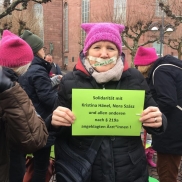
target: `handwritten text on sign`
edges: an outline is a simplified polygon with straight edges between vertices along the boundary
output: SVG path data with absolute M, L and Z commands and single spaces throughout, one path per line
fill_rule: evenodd
M 139 136 L 141 129 L 141 123 L 137 114 L 140 114 L 143 110 L 144 101 L 144 97 L 145 91 L 141 90 L 110 90 L 88 89 L 72 89 L 72 110 L 76 117 L 74 124 L 72 126 L 72 135 L 88 135 L 86 136 L 92 135 L 115 136 Z

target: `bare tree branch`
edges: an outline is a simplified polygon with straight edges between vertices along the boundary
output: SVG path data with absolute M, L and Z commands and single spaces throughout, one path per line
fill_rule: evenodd
M 26 9 L 27 9 L 28 4 L 30 1 L 35 2 L 40 4 L 45 3 L 51 2 L 51 0 L 14 0 L 11 4 L 7 2 L 6 1 L 6 0 L 4 2 L 4 10 L 1 14 L 0 12 L 0 19 L 1 19 L 6 16 L 8 15 L 12 15 L 10 14 L 14 11 L 22 11 Z
M 140 46 L 144 46 L 148 44 L 153 43 L 159 40 L 159 38 L 157 38 L 153 40 L 148 40 L 148 41 L 140 45 Z
M 177 27 L 178 31 L 175 31 L 172 35 L 172 39 L 171 37 L 168 39 L 169 40 L 163 43 L 167 45 L 171 48 L 175 50 L 177 50 L 178 54 L 178 58 L 181 59 L 182 51 L 182 39 L 181 35 L 182 23 L 182 6 L 180 2 L 175 0 L 172 0 L 166 4 L 161 0 L 160 0 L 159 5 L 162 10 L 166 13 L 167 17 L 171 18 L 174 22 L 174 26 Z
M 168 43 L 166 43 L 169 47 L 175 50 L 177 50 L 178 45 L 175 45 L 175 43 L 171 38 L 170 40 L 169 38 Z M 173 43 L 174 45 L 175 46 L 172 45 Z

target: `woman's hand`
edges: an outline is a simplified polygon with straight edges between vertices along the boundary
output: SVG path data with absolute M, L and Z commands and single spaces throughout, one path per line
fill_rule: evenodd
M 74 121 L 76 119 L 72 111 L 69 109 L 65 107 L 60 107 L 60 106 L 56 108 L 53 112 L 51 124 L 56 127 L 63 126 L 71 126 L 71 125 Z
M 149 127 L 158 128 L 162 126 L 162 114 L 159 109 L 160 108 L 156 107 L 150 106 L 141 113 L 140 121 L 142 122 L 143 126 Z

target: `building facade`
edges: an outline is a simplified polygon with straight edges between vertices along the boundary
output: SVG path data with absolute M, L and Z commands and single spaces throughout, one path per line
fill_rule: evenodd
M 123 23 L 128 26 L 130 22 L 135 21 L 135 18 L 140 15 L 134 13 L 139 10 L 141 17 L 143 11 L 143 16 L 149 17 L 150 19 L 144 21 L 148 21 L 151 19 L 155 24 L 155 21 L 161 23 L 162 18 L 166 19 L 165 15 L 163 15 L 158 5 L 158 0 L 147 0 L 150 4 L 145 2 L 146 0 L 84 0 L 52 0 L 52 2 L 43 5 L 43 12 L 44 34 L 44 40 L 46 49 L 46 53 L 52 53 L 54 57 L 54 61 L 59 64 L 62 69 L 68 70 L 72 70 L 76 63 L 83 46 L 84 42 L 85 34 L 80 28 L 81 23 L 92 22 L 116 22 Z M 171 54 L 177 57 L 177 51 L 172 49 L 166 45 L 162 45 L 162 50 L 160 42 L 156 42 L 145 45 L 146 46 L 155 47 L 159 55 L 162 52 L 162 55 Z M 150 31 L 140 37 L 139 44 L 140 46 L 152 37 L 159 36 L 160 31 L 156 32 L 152 32 Z M 126 47 L 128 46 L 123 45 L 123 51 L 126 55 L 126 59 L 130 64 L 132 60 L 131 54 L 130 56 L 131 51 Z M 130 38 L 126 38 L 127 43 L 132 46 L 133 42 Z M 168 36 L 166 33 L 164 37 Z
M 61 0 L 51 0 L 53 1 L 45 4 L 43 4 L 43 24 L 44 35 L 43 35 L 45 50 L 46 54 L 51 53 L 53 56 L 55 62 L 62 68 L 63 52 L 63 1 Z

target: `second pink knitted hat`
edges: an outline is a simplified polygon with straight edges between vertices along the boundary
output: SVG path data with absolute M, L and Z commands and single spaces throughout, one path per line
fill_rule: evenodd
M 109 41 L 115 44 L 120 54 L 122 51 L 122 47 L 121 34 L 125 27 L 123 26 L 125 25 L 110 23 L 83 23 L 81 26 L 84 31 L 85 29 L 86 35 L 87 33 L 85 40 L 83 52 L 85 54 L 87 50 L 91 47 L 91 45 L 99 41 Z
M 156 61 L 158 58 L 155 48 L 151 47 L 144 47 L 140 46 L 137 51 L 134 59 L 134 65 L 139 66 L 144 66 L 149 65 Z
M 0 42 L 0 65 L 6 67 L 13 68 L 23 66 L 29 63 L 33 60 L 33 53 L 31 48 L 26 42 L 16 35 L 7 30 L 4 30 L 3 33 L 2 38 Z

